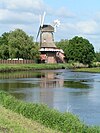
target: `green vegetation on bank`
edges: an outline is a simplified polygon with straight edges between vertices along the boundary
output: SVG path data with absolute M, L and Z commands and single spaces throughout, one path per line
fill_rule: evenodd
M 97 68 L 83 68 L 75 69 L 75 71 L 82 72 L 91 72 L 96 73 L 100 73 L 100 67 L 95 67 Z
M 47 128 L 44 126 L 32 120 L 26 118 L 20 114 L 15 113 L 12 111 L 8 109 L 6 109 L 2 106 L 0 104 L 0 133 L 58 133 L 58 131 L 55 131 L 49 128 Z
M 4 72 L 15 71 L 20 71 L 33 70 L 39 70 L 52 69 L 61 69 L 67 67 L 67 63 L 66 65 L 64 64 L 0 64 L 0 72 Z
M 71 63 L 65 63 L 59 64 L 61 63 L 55 64 L 34 64 L 36 63 L 32 64 L 0 64 L 0 72 L 5 72 L 16 71 L 20 71 L 35 70 L 45 70 L 50 69 L 48 70 L 53 69 L 61 69 L 74 68 L 87 67 L 87 65 L 84 65 L 80 63 L 76 63 L 78 62 L 74 63 L 73 62 Z
M 93 63 L 93 66 L 96 66 L 92 68 L 88 68 L 88 65 L 85 65 L 81 63 L 75 62 L 76 63 L 72 62 L 71 63 L 57 64 L 34 64 L 36 63 L 32 64 L 0 64 L 0 72 L 9 72 L 18 71 L 22 71 L 37 70 L 48 70 L 53 69 L 51 70 L 60 69 L 69 69 L 67 68 L 71 69 L 75 69 L 76 72 L 76 70 L 79 71 L 85 71 L 90 72 L 88 71 L 93 72 L 100 72 L 100 66 L 100 62 L 99 65 L 97 64 L 94 65 Z M 99 67 L 97 67 L 98 65 Z M 80 69 L 77 69 L 78 68 Z
M 64 133 L 100 133 L 100 128 L 98 127 L 93 127 L 87 126 L 82 122 L 79 120 L 77 116 L 73 115 L 72 114 L 67 112 L 68 113 L 61 113 L 55 110 L 49 108 L 45 105 L 36 104 L 28 103 L 23 102 L 16 99 L 7 93 L 5 92 L 0 92 L 0 104 L 3 106 L 7 109 L 9 109 L 24 116 L 29 119 L 36 121 L 42 124 L 47 127 L 60 131 Z

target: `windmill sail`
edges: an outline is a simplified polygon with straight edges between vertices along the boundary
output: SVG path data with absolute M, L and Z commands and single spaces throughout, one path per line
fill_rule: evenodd
M 36 43 L 39 36 L 41 28 L 43 27 L 45 15 L 46 15 L 46 12 L 44 12 L 42 17 L 40 14 L 40 24 L 39 29 L 37 34 L 36 41 Z
M 36 43 L 39 36 L 41 27 L 41 26 L 40 26 L 37 34 L 36 41 Z
M 60 22 L 57 18 L 57 20 L 54 20 L 54 27 L 56 33 L 56 28 L 60 26 Z
M 46 11 L 45 13 L 44 11 L 41 23 L 41 27 L 43 27 L 45 15 L 46 15 Z

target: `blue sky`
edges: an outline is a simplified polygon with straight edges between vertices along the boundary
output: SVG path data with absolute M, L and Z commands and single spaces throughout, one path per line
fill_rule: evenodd
M 45 22 L 43 23 L 48 24 L 52 24 L 55 19 L 59 19 L 61 23 L 60 27 L 57 28 L 57 31 L 54 35 L 55 39 L 55 41 L 58 41 L 62 39 L 70 39 L 74 37 L 75 36 L 81 36 L 89 40 L 93 45 L 95 49 L 95 51 L 100 51 L 100 0 L 52 0 L 0 0 L 0 35 L 4 33 L 4 32 L 8 32 L 13 30 L 17 28 L 21 28 L 22 29 L 28 34 L 34 36 L 35 39 L 36 37 L 39 25 L 39 15 L 46 11 Z

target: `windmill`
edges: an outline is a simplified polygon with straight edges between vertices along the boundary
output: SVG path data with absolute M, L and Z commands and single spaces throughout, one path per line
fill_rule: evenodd
M 43 14 L 43 16 L 40 16 L 40 24 L 38 32 L 36 39 L 37 40 L 40 34 L 40 47 L 56 47 L 56 45 L 54 43 L 54 39 L 53 34 L 54 30 L 54 26 L 50 25 L 44 24 L 44 21 L 46 13 L 45 11 Z
M 41 56 L 40 54 L 41 58 L 40 56 L 42 62 L 47 63 L 57 63 L 58 61 L 57 62 L 58 58 L 60 59 L 58 60 L 63 60 L 59 58 L 60 57 L 56 56 L 58 52 L 62 52 L 61 51 L 59 48 L 58 50 L 54 42 L 54 38 L 53 34 L 56 30 L 57 26 L 58 28 L 60 24 L 60 21 L 59 20 L 55 20 L 53 24 L 54 25 L 44 24 L 44 21 L 46 13 L 45 11 L 43 14 L 43 16 L 40 16 L 40 23 L 38 33 L 36 38 L 36 42 L 40 34 L 40 50 Z

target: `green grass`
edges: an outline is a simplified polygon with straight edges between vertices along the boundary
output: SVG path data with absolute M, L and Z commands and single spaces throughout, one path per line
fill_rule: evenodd
M 20 71 L 31 70 L 35 70 L 48 69 L 60 69 L 65 67 L 65 65 L 63 64 L 0 64 L 0 72 L 16 71 Z
M 13 112 L 10 110 L 6 109 L 0 105 L 0 133 L 58 133 L 58 131 L 55 131 L 49 128 L 47 128 L 40 124 L 34 121 L 28 119 L 23 116 Z
M 97 68 L 85 68 L 75 69 L 75 71 L 84 72 L 91 72 L 96 73 L 100 73 L 100 67 L 95 67 Z
M 43 70 L 47 69 L 45 70 L 50 69 L 58 69 L 73 68 L 77 68 L 86 67 L 86 66 L 80 63 L 63 63 L 59 64 L 61 63 L 56 64 L 58 63 L 54 64 L 37 64 L 33 63 L 35 64 L 0 64 L 0 72 L 6 72 L 15 71 L 19 71 L 34 70 Z
M 9 109 L 24 116 L 25 117 L 31 120 L 36 121 L 39 123 L 43 124 L 45 126 L 55 130 L 60 131 L 64 133 L 100 133 L 100 128 L 98 127 L 93 127 L 87 126 L 82 122 L 80 121 L 78 117 L 70 113 L 61 113 L 56 110 L 51 109 L 44 105 L 28 103 L 23 102 L 16 99 L 7 93 L 5 92 L 0 92 L 0 104 L 6 108 L 7 109 Z

